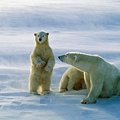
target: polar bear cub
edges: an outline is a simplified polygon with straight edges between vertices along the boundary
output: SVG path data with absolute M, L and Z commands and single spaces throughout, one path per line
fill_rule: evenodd
M 60 81 L 59 88 L 59 92 L 62 92 L 74 90 L 79 90 L 87 88 L 86 87 L 84 80 L 84 73 L 83 72 L 78 70 L 74 67 L 72 67 L 72 66 L 68 68 L 64 73 Z
M 35 46 L 30 56 L 30 59 L 31 65 L 29 79 L 29 83 L 28 88 L 29 86 L 29 92 L 35 94 L 45 94 L 50 92 L 51 78 L 53 70 L 53 68 L 55 64 L 55 60 L 53 52 L 50 46 L 49 47 L 48 36 L 50 34 L 43 31 L 39 32 L 34 34 L 35 38 Z
M 86 104 L 95 103 L 98 96 L 99 97 L 110 97 L 114 95 L 120 95 L 120 70 L 118 68 L 104 60 L 103 58 L 97 55 L 86 54 L 77 52 L 69 52 L 64 55 L 59 56 L 59 58 L 61 61 L 71 65 L 77 68 L 77 69 L 85 71 L 85 76 L 86 74 L 85 81 L 86 85 L 89 92 L 86 98 L 81 100 L 81 103 Z

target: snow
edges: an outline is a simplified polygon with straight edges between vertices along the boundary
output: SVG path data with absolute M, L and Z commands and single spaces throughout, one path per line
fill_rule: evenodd
M 85 97 L 81 90 L 81 94 L 64 94 L 58 93 L 58 88 L 61 77 L 64 71 L 70 66 L 66 64 L 59 61 L 57 57 L 69 51 L 80 51 L 86 53 L 91 53 L 100 55 L 110 62 L 114 64 L 120 69 L 120 0 L 73 0 L 40 0 L 23 0 L 25 1 L 17 0 L 5 0 L 0 2 L 0 120 L 33 120 L 37 119 L 44 120 L 55 120 L 53 119 L 62 120 L 102 120 L 119 120 L 120 118 L 119 110 L 120 106 L 120 97 L 116 96 L 109 98 L 98 98 L 97 103 L 88 105 L 80 104 L 80 100 Z M 50 33 L 49 37 L 50 45 L 53 49 L 56 59 L 56 63 L 53 74 L 51 87 L 52 93 L 44 96 L 40 96 L 32 95 L 28 93 L 28 81 L 30 66 L 29 56 L 34 46 L 34 33 L 39 31 L 44 30 Z

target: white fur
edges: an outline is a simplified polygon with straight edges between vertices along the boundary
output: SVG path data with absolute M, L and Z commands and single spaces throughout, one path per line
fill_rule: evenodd
M 65 72 L 62 77 L 59 85 L 59 92 L 64 92 L 68 90 L 69 91 L 74 90 L 78 90 L 85 89 L 86 88 L 84 80 L 84 73 L 83 72 L 78 70 L 74 67 L 69 67 Z
M 33 50 L 33 51 L 30 56 L 31 65 L 29 79 L 29 92 L 35 94 L 46 94 L 50 92 L 51 79 L 53 68 L 55 64 L 55 60 L 54 55 L 50 46 L 49 47 L 48 38 L 49 33 L 46 33 L 42 31 L 43 32 L 39 32 L 34 34 L 35 36 L 35 46 Z
M 58 57 L 61 61 L 71 65 L 77 68 L 77 69 L 85 71 L 85 81 L 87 88 L 89 92 L 86 98 L 82 100 L 81 99 L 81 103 L 85 104 L 94 103 L 96 102 L 97 97 L 110 97 L 114 95 L 120 95 L 120 70 L 118 68 L 104 60 L 103 58 L 97 55 L 85 54 L 83 53 L 69 52 L 64 55 Z

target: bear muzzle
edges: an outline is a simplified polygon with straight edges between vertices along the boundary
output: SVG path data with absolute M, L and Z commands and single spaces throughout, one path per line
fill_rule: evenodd
M 58 57 L 62 62 L 63 60 L 63 56 L 58 56 Z
M 60 56 L 57 57 L 60 59 Z
M 40 37 L 39 39 L 40 43 L 42 40 Z

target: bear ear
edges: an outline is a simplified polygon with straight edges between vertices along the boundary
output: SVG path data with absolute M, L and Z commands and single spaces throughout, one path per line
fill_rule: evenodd
M 37 36 L 37 33 L 34 33 L 34 36 Z
M 46 34 L 49 35 L 49 33 Z
M 73 56 L 75 57 L 75 61 L 78 61 L 79 58 L 78 55 Z

